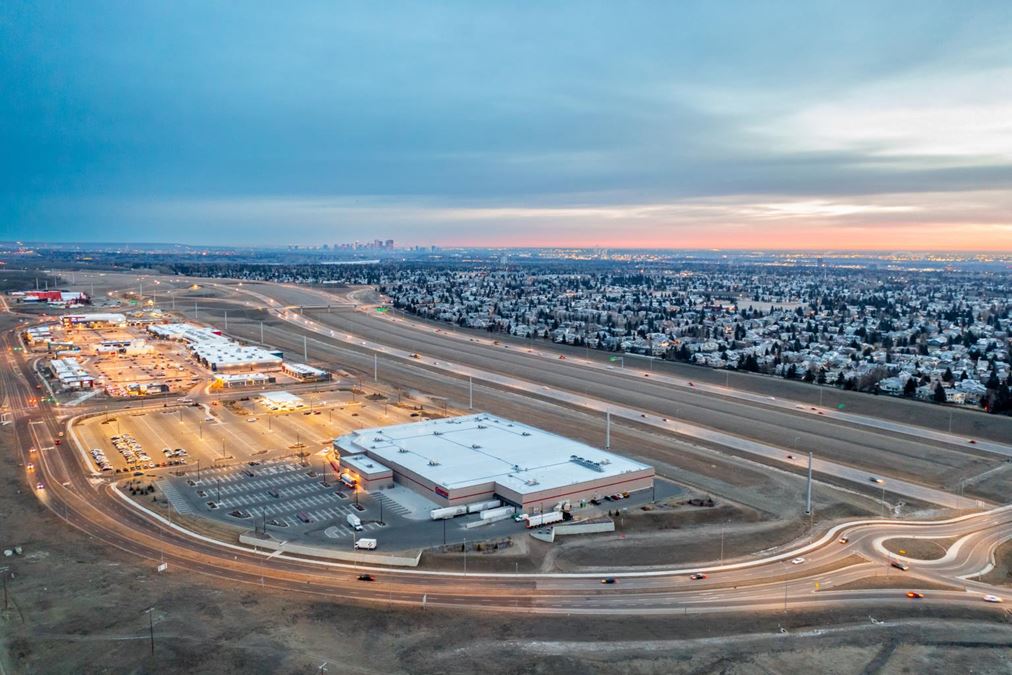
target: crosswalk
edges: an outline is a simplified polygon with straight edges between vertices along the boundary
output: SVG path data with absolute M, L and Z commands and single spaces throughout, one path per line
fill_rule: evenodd
M 195 513 L 195 510 L 191 504 L 179 490 L 171 481 L 164 479 L 159 479 L 156 484 L 173 508 L 181 515 L 190 515 Z

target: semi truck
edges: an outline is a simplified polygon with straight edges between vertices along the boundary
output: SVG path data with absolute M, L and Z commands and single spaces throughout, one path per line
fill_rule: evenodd
M 363 529 L 360 518 L 353 514 L 348 514 L 346 518 L 348 524 L 356 531 L 362 531 Z
M 526 519 L 527 522 L 526 527 L 529 529 L 563 521 L 565 517 L 561 511 L 551 511 L 535 515 L 529 515 Z
M 373 550 L 377 548 L 377 540 L 373 538 L 360 538 L 355 541 L 354 548 L 357 549 L 369 550 Z

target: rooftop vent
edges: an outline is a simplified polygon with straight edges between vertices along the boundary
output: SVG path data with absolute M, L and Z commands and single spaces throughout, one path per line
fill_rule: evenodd
M 574 455 L 570 455 L 570 461 L 578 464 L 592 470 L 599 472 L 603 472 L 604 470 L 602 463 L 592 460 Z

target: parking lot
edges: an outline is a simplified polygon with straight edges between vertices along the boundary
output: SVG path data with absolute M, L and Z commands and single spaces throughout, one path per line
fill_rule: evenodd
M 164 467 L 179 459 L 185 459 L 191 471 L 198 462 L 203 469 L 222 464 L 300 455 L 310 455 L 330 446 L 333 438 L 356 428 L 400 423 L 410 420 L 413 410 L 366 400 L 335 388 L 314 393 L 309 401 L 313 408 L 289 412 L 271 412 L 255 401 L 255 395 L 239 395 L 233 400 L 204 404 L 137 407 L 91 418 L 75 426 L 75 431 L 90 458 L 92 449 L 101 449 L 114 473 Z M 128 436 L 136 446 L 133 454 L 145 453 L 150 459 L 140 463 L 129 463 L 116 446 L 116 436 Z M 165 448 L 174 453 L 179 449 L 186 451 L 183 457 L 164 455 Z M 96 463 L 94 470 L 102 470 Z
M 315 470 L 311 466 L 288 460 L 269 460 L 264 462 L 203 470 L 185 477 L 167 477 L 159 481 L 159 486 L 175 510 L 182 515 L 200 515 L 232 524 L 261 527 L 285 537 L 313 535 L 331 540 L 351 539 L 353 533 L 362 538 L 391 525 L 403 525 L 406 510 L 391 500 L 378 496 L 356 499 L 354 493 L 336 484 L 332 471 Z M 361 521 L 362 530 L 357 532 L 346 522 L 348 514 L 355 514 Z M 383 501 L 383 521 L 386 525 L 380 523 L 379 501 Z
M 78 326 L 71 328 L 58 327 L 53 330 L 79 347 L 86 366 L 95 377 L 97 386 L 104 387 L 113 397 L 127 397 L 161 393 L 154 385 L 165 385 L 170 393 L 181 394 L 208 380 L 208 375 L 190 356 L 180 343 L 153 340 L 141 326 L 116 327 L 96 327 Z M 102 347 L 111 343 L 145 345 L 142 349 L 136 346 L 125 347 L 120 351 Z

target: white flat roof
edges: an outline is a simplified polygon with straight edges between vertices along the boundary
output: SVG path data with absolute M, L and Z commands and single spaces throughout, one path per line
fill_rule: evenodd
M 126 319 L 125 315 L 118 313 L 92 313 L 88 314 L 65 315 L 63 319 L 74 322 L 96 322 L 119 323 L 125 323 Z
M 301 375 L 310 376 L 323 376 L 328 374 L 327 371 L 305 364 L 288 361 L 283 364 L 284 368 Z
M 359 430 L 338 439 L 339 447 L 346 452 L 357 453 L 366 452 L 390 465 L 403 467 L 450 491 L 493 482 L 522 494 L 563 487 L 652 468 L 646 465 L 588 445 L 517 422 L 484 413 L 465 416 Z
M 342 467 L 347 466 L 353 469 L 363 476 L 371 476 L 385 472 L 391 471 L 391 469 L 377 460 L 371 458 L 364 454 L 357 454 L 353 455 L 341 455 L 340 462 Z
M 260 393 L 260 398 L 266 402 L 272 403 L 278 405 L 304 405 L 303 399 L 286 391 L 275 391 Z
M 171 324 L 156 324 L 148 327 L 149 332 L 163 337 L 185 341 L 193 353 L 213 366 L 219 368 L 248 365 L 280 364 L 282 359 L 263 348 L 243 345 L 228 337 L 218 334 L 214 328 L 197 326 L 189 323 L 173 323 Z

